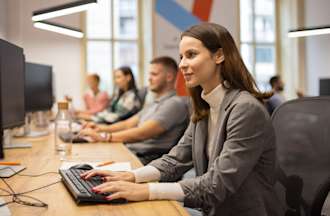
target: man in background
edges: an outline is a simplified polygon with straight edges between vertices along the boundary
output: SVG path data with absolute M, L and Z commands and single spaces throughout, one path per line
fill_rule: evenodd
M 131 151 L 137 155 L 144 165 L 168 152 L 179 140 L 183 134 L 189 121 L 189 115 L 187 105 L 182 98 L 176 96 L 175 84 L 178 68 L 177 63 L 171 57 L 157 57 L 150 62 L 149 77 L 149 90 L 154 93 L 154 99 L 149 105 L 144 107 L 139 113 L 128 119 L 111 125 L 104 126 L 92 124 L 87 124 L 86 128 L 80 134 L 90 136 L 96 142 L 123 142 Z
M 273 95 L 266 103 L 266 105 L 267 109 L 270 114 L 271 115 L 276 108 L 284 102 L 286 101 L 285 97 L 283 96 L 284 84 L 280 76 L 278 75 L 277 75 L 270 78 L 269 82 L 272 88 Z

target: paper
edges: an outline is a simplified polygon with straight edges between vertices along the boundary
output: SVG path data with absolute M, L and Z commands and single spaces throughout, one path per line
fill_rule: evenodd
M 3 216 L 11 216 L 11 214 L 9 208 L 7 206 L 4 206 L 0 207 L 0 215 Z M 0 205 L 4 203 L 5 202 L 3 198 L 0 198 Z
M 117 162 L 109 165 L 98 167 L 96 166 L 101 163 L 102 163 L 102 161 L 98 162 L 94 162 L 78 161 L 63 161 L 60 168 L 61 170 L 65 169 L 69 169 L 72 166 L 79 164 L 87 164 L 91 165 L 94 169 L 100 170 L 119 171 L 132 171 L 131 166 L 129 162 Z

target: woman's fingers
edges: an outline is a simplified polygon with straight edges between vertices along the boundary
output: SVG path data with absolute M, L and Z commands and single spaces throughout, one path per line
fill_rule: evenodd
M 96 126 L 96 124 L 92 122 L 87 122 L 83 124 L 82 128 L 84 129 L 91 128 L 95 128 Z
M 84 129 L 80 131 L 79 135 L 81 136 L 85 136 L 90 137 L 93 141 L 97 142 L 101 140 L 102 138 L 95 130 L 88 128 L 86 129 Z
M 122 181 L 116 181 L 112 182 L 107 182 L 97 186 L 92 189 L 96 193 L 112 193 L 105 199 L 111 200 L 116 199 L 123 198 L 130 201 L 139 201 L 148 200 L 149 196 L 149 189 L 147 184 L 139 184 Z
M 119 181 L 115 182 L 108 182 L 104 183 L 92 188 L 93 190 L 94 191 L 98 193 L 113 192 L 117 192 L 119 189 Z
M 108 181 L 120 181 L 135 182 L 135 177 L 133 173 L 131 172 L 114 172 L 110 175 L 105 177 L 105 180 Z
M 107 199 L 105 200 L 110 200 L 108 201 L 118 199 L 122 198 L 127 199 L 128 199 L 127 192 L 117 192 L 113 193 L 105 198 Z
M 81 177 L 84 179 L 88 179 L 94 176 L 109 176 L 113 173 L 111 171 L 99 170 L 91 170 L 86 172 L 85 172 L 81 174 Z

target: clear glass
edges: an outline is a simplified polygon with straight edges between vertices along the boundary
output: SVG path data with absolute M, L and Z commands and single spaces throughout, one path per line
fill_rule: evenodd
M 72 139 L 67 142 L 65 142 L 59 138 L 62 134 L 71 134 L 72 132 L 72 120 L 68 110 L 64 109 L 59 109 L 55 119 L 55 135 L 54 133 L 55 139 L 55 148 L 58 153 L 59 153 L 60 157 L 61 160 L 65 160 L 71 155 L 72 151 Z
M 257 83 L 260 89 L 264 91 L 269 90 L 270 90 L 269 79 L 276 74 L 275 71 L 275 50 L 274 46 L 273 46 L 260 45 L 256 47 L 256 57 L 255 74 L 256 72 Z
M 137 28 L 138 24 L 137 19 L 137 0 L 114 0 L 114 11 L 113 9 L 114 17 L 114 38 L 129 39 L 136 39 L 137 37 Z
M 110 39 L 111 37 L 111 1 L 109 0 L 98 0 L 98 3 L 93 7 L 86 11 L 86 30 L 87 38 L 100 39 L 100 38 L 105 39 Z
M 241 41 L 244 42 L 251 42 L 253 39 L 253 7 L 252 0 L 241 0 L 240 3 L 240 28 L 241 34 L 240 32 Z
M 115 68 L 117 68 L 123 66 L 128 66 L 132 69 L 136 83 L 138 80 L 138 48 L 137 43 L 133 42 L 115 42 L 114 47 L 115 64 Z
M 99 75 L 101 80 L 100 85 L 100 89 L 103 90 L 110 92 L 112 91 L 112 85 L 113 77 L 111 69 L 112 70 L 111 46 L 111 42 L 105 41 L 88 41 L 87 44 L 87 70 L 89 74 L 94 73 L 98 74 Z
M 255 0 L 255 19 L 254 23 L 255 31 L 256 42 L 274 42 L 275 40 L 275 1 L 273 0 Z

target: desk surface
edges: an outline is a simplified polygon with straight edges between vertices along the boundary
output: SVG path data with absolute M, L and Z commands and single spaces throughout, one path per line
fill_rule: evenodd
M 100 216 L 107 215 L 125 216 L 129 215 L 150 216 L 152 215 L 167 216 L 190 215 L 176 201 L 150 201 L 130 203 L 118 205 L 104 204 L 81 206 L 78 207 L 62 183 L 59 183 L 52 186 L 28 194 L 41 200 L 49 205 L 47 209 L 24 206 L 16 204 L 9 204 L 9 208 L 13 216 L 44 215 L 68 215 L 72 216 L 76 215 L 83 216 L 91 215 Z M 27 174 L 37 174 L 52 171 L 57 171 L 60 166 L 61 162 L 54 149 L 53 135 L 41 138 L 21 139 L 18 140 L 32 143 L 33 147 L 28 149 L 15 149 L 5 150 L 5 159 L 8 161 L 20 161 L 28 168 L 22 173 Z M 122 144 L 117 144 L 74 144 L 72 151 L 72 160 L 84 160 L 88 161 L 105 160 L 112 160 L 120 162 L 130 161 L 133 169 L 142 166 L 138 159 Z M 60 176 L 56 174 L 49 174 L 44 176 L 36 177 L 14 176 L 6 180 L 16 193 L 29 190 L 40 187 L 59 180 Z M 6 188 L 3 182 L 0 182 L 0 188 Z M 10 199 L 4 198 L 8 201 Z

